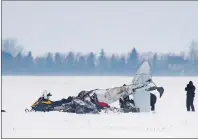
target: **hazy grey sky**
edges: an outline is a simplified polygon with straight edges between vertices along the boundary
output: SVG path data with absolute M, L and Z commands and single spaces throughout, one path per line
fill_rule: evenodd
M 190 2 L 186 1 L 170 2 L 164 1 L 158 2 L 150 1 L 146 2 L 128 1 L 111 1 L 106 2 L 102 1 L 93 2 L 85 1 L 79 2 L 81 1 L 58 1 L 34 2 L 30 1 L 18 2 L 4 2 L 2 4 L 2 25 L 3 37 L 12 37 L 17 39 L 18 43 L 22 44 L 25 49 L 33 51 L 34 54 L 41 54 L 45 52 L 57 52 L 76 51 L 85 53 L 90 51 L 99 52 L 101 48 L 104 48 L 108 53 L 115 52 L 121 53 L 130 51 L 134 47 L 136 47 L 138 51 L 144 52 L 148 51 L 165 52 L 178 52 L 188 50 L 188 47 L 192 39 L 198 40 L 198 1 Z

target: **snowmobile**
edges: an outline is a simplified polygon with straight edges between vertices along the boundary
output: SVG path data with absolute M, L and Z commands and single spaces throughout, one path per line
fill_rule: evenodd
M 31 109 L 29 110 L 30 109 L 25 109 L 25 112 L 29 112 L 36 111 L 34 112 L 38 111 L 43 112 L 55 111 L 59 111 L 65 108 L 63 106 L 64 103 L 68 103 L 72 101 L 73 97 L 71 97 L 71 96 L 66 99 L 62 99 L 58 101 L 52 101 L 48 98 L 52 96 L 50 92 L 49 94 L 45 89 L 43 92 L 43 95 L 35 102 L 31 105 Z
M 53 101 L 49 100 L 49 98 L 51 95 L 49 92 L 46 96 L 46 92 L 48 91 L 44 90 L 44 92 L 42 96 L 41 97 L 40 96 L 38 100 L 31 105 L 31 110 L 27 109 L 25 109 L 25 112 L 29 112 L 33 111 L 37 112 L 35 111 L 41 111 L 46 112 L 52 110 L 52 102 Z
M 52 102 L 50 100 L 46 101 L 41 101 L 37 100 L 31 107 L 31 110 L 27 109 L 25 109 L 25 112 L 29 112 L 33 111 L 37 112 L 35 111 L 40 111 L 47 112 L 52 110 L 52 105 L 51 107 Z

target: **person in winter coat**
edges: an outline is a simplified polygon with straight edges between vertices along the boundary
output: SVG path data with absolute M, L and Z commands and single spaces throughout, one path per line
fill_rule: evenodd
M 187 95 L 186 102 L 187 111 L 190 111 L 190 107 L 192 111 L 196 111 L 195 110 L 193 102 L 194 100 L 196 87 L 194 86 L 192 81 L 190 81 L 189 84 L 188 83 L 185 89 L 186 92 L 187 90 L 187 94 L 185 95 Z
M 126 103 L 128 102 L 134 105 L 135 106 L 134 100 L 129 98 L 129 96 L 125 96 L 127 97 L 121 98 L 119 99 L 120 107 L 120 108 L 124 108 L 128 106 L 126 106 L 127 104 Z
M 156 95 L 155 95 L 151 93 L 150 94 L 150 101 L 151 111 L 155 111 L 155 102 L 156 104 L 157 99 Z

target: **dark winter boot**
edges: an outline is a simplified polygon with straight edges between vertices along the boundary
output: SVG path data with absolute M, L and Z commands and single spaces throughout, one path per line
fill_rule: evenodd
M 187 111 L 189 112 L 190 111 L 190 107 L 187 107 Z
M 195 111 L 194 105 L 191 105 L 191 109 L 194 113 Z

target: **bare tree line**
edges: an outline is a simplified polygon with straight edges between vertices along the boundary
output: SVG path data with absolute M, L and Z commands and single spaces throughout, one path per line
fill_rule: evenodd
M 42 56 L 33 57 L 30 50 L 26 55 L 24 49 L 19 45 L 18 45 L 16 40 L 12 39 L 5 39 L 2 43 L 2 73 L 6 75 L 12 74 L 21 75 L 133 75 L 143 60 L 143 59 L 147 59 L 150 63 L 152 68 L 153 75 L 198 75 L 198 44 L 195 40 L 190 44 L 188 52 L 182 52 L 179 54 L 169 53 L 165 54 L 151 53 L 139 53 L 136 48 L 132 48 L 132 51 L 123 55 L 119 54 L 106 55 L 105 50 L 101 49 L 99 56 L 96 56 L 96 53 L 91 52 L 87 54 L 77 53 L 73 52 L 61 53 L 47 53 Z

